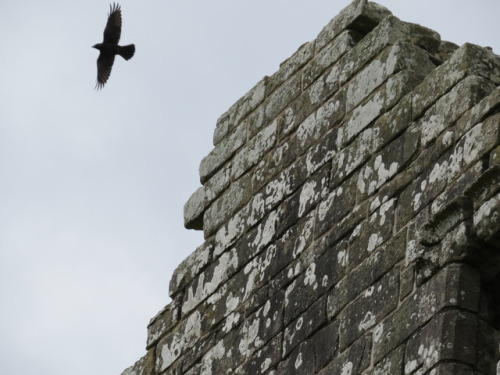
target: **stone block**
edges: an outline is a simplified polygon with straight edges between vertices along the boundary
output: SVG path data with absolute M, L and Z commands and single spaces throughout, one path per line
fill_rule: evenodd
M 458 137 L 460 137 L 468 131 L 474 126 L 480 122 L 484 121 L 484 119 L 490 115 L 495 113 L 500 106 L 500 88 L 496 88 L 487 96 L 483 99 L 476 105 L 464 113 L 456 123 L 456 132 Z
M 239 350 L 244 351 L 246 356 L 250 356 L 259 349 L 269 342 L 274 337 L 284 330 L 283 320 L 284 291 L 280 291 L 269 297 L 265 304 L 246 318 L 243 329 L 242 330 L 245 334 L 243 341 L 239 345 Z
M 371 351 L 372 343 L 371 334 L 362 337 L 355 342 L 348 348 L 334 359 L 324 368 L 317 373 L 320 375 L 361 374 L 367 368 L 370 366 L 372 350 Z
M 321 299 L 312 304 L 307 310 L 296 319 L 288 324 L 284 331 L 283 342 L 283 356 L 285 357 L 296 347 L 320 327 L 327 321 L 326 314 L 326 298 L 321 298 Z M 286 315 L 286 306 L 285 309 L 285 321 L 289 319 Z M 291 297 L 288 294 L 287 298 Z
M 499 132 L 498 122 L 500 118 L 499 114 L 489 118 L 482 123 L 478 124 L 466 133 L 455 145 L 452 149 L 447 151 L 438 159 L 433 162 L 428 162 L 422 161 L 423 165 L 428 165 L 423 173 L 416 179 L 412 183 L 408 185 L 401 195 L 400 204 L 398 208 L 398 222 L 405 223 L 409 221 L 413 216 L 434 199 L 465 170 L 474 164 L 486 154 L 491 151 L 498 142 Z M 418 158 L 415 163 L 421 162 Z
M 477 75 L 487 79 L 492 79 L 496 76 L 500 76 L 500 62 L 491 51 L 481 47 L 466 43 L 454 52 L 448 60 L 429 74 L 420 85 L 415 88 L 412 102 L 413 114 L 414 119 L 419 118 L 423 112 L 460 81 L 468 75 Z
M 299 47 L 297 51 L 289 58 L 280 64 L 280 69 L 268 78 L 267 88 L 269 93 L 273 92 L 275 89 L 288 80 L 302 68 L 307 62 L 313 58 L 314 54 L 315 46 L 315 41 L 306 43 Z
M 363 130 L 368 127 L 371 123 L 401 100 L 415 85 L 419 83 L 422 77 L 421 75 L 410 71 L 401 71 L 387 80 L 387 82 L 374 93 L 365 101 L 352 110 L 343 127 L 343 132 L 339 132 L 340 137 L 338 143 L 339 149 L 347 144 Z M 378 142 L 376 147 L 379 147 L 380 142 Z
M 318 370 L 322 368 L 333 359 L 338 352 L 338 322 L 333 321 L 314 334 L 314 335 L 311 339 L 315 348 L 315 368 Z
M 305 341 L 290 354 L 288 358 L 280 362 L 277 371 L 277 375 L 301 375 L 310 372 L 314 373 L 315 369 L 315 355 L 314 346 L 312 341 Z
M 373 370 L 373 375 L 401 375 L 401 370 L 403 366 L 403 353 L 402 346 L 394 350 L 387 356 L 378 363 L 375 366 Z
M 209 154 L 202 159 L 199 169 L 201 183 L 203 184 L 227 162 L 228 162 L 236 151 L 246 143 L 246 128 L 242 126 L 235 128 L 235 131 L 234 131 L 218 144 L 215 147 Z
M 484 97 L 488 95 L 495 89 L 495 85 L 490 81 L 484 78 L 477 76 L 468 76 L 457 84 L 451 91 L 440 98 L 436 102 L 430 109 L 426 111 L 421 121 L 421 136 L 422 146 L 425 147 L 431 142 L 435 140 L 437 136 L 451 125 L 467 110 L 471 108 L 481 101 Z
M 201 363 L 201 373 L 205 375 L 217 375 L 225 373 L 230 373 L 238 367 L 245 360 L 245 356 L 239 349 L 239 344 L 242 338 L 242 334 L 239 330 L 234 330 L 216 343 L 202 358 Z
M 184 215 L 184 226 L 186 229 L 190 229 L 203 230 L 203 215 L 206 209 L 207 203 L 206 195 L 204 187 L 199 187 L 191 196 L 185 204 L 183 209 Z
M 232 167 L 231 174 L 233 180 L 236 180 L 250 168 L 260 161 L 265 154 L 274 146 L 277 139 L 277 121 L 273 121 L 270 125 L 262 129 L 257 135 L 247 142 L 245 146 L 236 154 L 232 160 Z
M 398 72 L 403 70 L 407 70 L 420 73 L 424 75 L 432 71 L 435 67 L 430 61 L 427 54 L 415 47 L 409 42 L 398 42 L 382 51 L 382 53 L 369 63 L 350 80 L 347 85 L 347 92 L 346 111 L 348 112 L 358 105 L 389 78 Z
M 458 264 L 454 264 L 446 267 L 440 271 L 424 284 L 411 296 L 402 303 L 398 309 L 377 325 L 374 330 L 374 359 L 376 363 L 414 333 L 418 327 L 429 321 L 432 317 L 445 308 L 465 308 L 471 311 L 477 311 L 479 300 L 477 289 L 480 285 L 467 283 L 471 269 L 466 266 Z
M 361 261 L 378 247 L 390 239 L 393 233 L 394 218 L 394 214 L 396 206 L 396 199 L 391 199 L 381 205 L 379 209 L 373 213 L 365 220 L 358 224 L 354 229 L 349 238 L 349 269 L 356 267 Z
M 417 151 L 418 145 L 411 133 L 406 132 L 397 138 L 371 159 L 360 171 L 357 183 L 358 190 L 361 196 L 361 199 L 365 199 L 366 197 L 371 195 L 389 180 L 402 170 L 410 161 Z
M 194 277 L 200 273 L 202 269 L 209 264 L 212 259 L 213 247 L 213 242 L 208 241 L 201 245 L 183 261 L 181 263 L 174 271 L 169 286 L 169 295 L 174 296 L 177 294 L 192 281 Z
M 499 193 L 479 207 L 478 211 L 474 213 L 473 222 L 474 229 L 478 237 L 483 241 L 498 248 L 500 244 L 500 193 Z
M 394 267 L 404 257 L 406 242 L 406 233 L 401 232 L 371 254 L 361 263 L 337 283 L 335 285 L 328 297 L 327 312 L 330 319 L 336 317 L 341 310 L 350 302 L 376 282 L 380 278 Z M 341 253 L 339 258 L 346 266 L 349 261 L 347 253 Z
M 370 32 L 383 19 L 391 14 L 391 12 L 385 8 L 377 4 L 363 0 L 356 0 L 345 8 L 324 27 L 317 37 L 317 49 L 320 50 L 341 32 L 345 30 L 355 30 L 363 34 Z
M 315 233 L 316 237 L 330 229 L 341 226 L 339 224 L 344 217 L 354 209 L 355 203 L 354 197 L 356 193 L 355 180 L 356 175 L 334 190 L 318 205 L 317 210 Z
M 170 367 L 178 359 L 192 347 L 201 337 L 201 315 L 199 311 L 195 311 L 176 326 L 174 330 L 163 338 L 158 344 L 156 348 L 155 372 L 161 373 Z
M 213 262 L 196 277 L 193 280 L 186 289 L 181 307 L 182 315 L 186 314 L 200 304 L 204 300 L 215 292 L 219 287 L 223 283 L 242 266 L 242 261 L 240 258 L 236 248 L 233 248 L 223 254 Z
M 312 60 L 305 66 L 303 74 L 303 86 L 307 87 L 310 85 L 330 67 L 338 61 L 342 55 L 343 55 L 349 50 L 360 40 L 361 40 L 363 35 L 353 30 L 346 30 L 341 33 L 332 41 L 316 54 Z
M 341 351 L 362 335 L 380 321 L 398 306 L 399 300 L 398 291 L 399 293 L 399 269 L 396 267 L 377 282 L 371 286 L 349 304 L 340 314 L 338 318 L 340 322 L 339 334 L 340 340 L 339 347 Z
M 336 81 L 341 86 L 345 84 L 355 74 L 383 50 L 388 46 L 392 45 L 398 42 L 410 40 L 410 30 L 407 24 L 392 16 L 387 16 L 368 34 L 350 50 L 346 53 L 332 69 L 326 81 L 327 83 Z
M 154 317 L 150 321 L 147 328 L 147 339 L 146 348 L 149 349 L 155 346 L 161 338 L 165 336 L 168 332 L 172 330 L 179 320 L 179 306 L 178 302 L 174 300 L 166 306 Z
M 465 193 L 465 194 L 471 201 L 472 206 L 474 211 L 475 211 L 487 200 L 491 199 L 500 189 L 500 165 L 494 164 L 490 164 L 490 166 Z
M 237 375 L 264 374 L 268 374 L 267 371 L 278 364 L 282 357 L 281 350 L 282 335 L 280 334 L 273 338 L 270 342 L 257 352 L 251 357 L 232 374 Z
M 225 192 L 210 205 L 204 214 L 203 223 L 203 228 L 206 238 L 213 234 L 219 227 L 225 223 L 246 203 L 251 199 L 252 196 L 251 175 L 245 175 L 237 181 L 233 182 Z
M 222 115 L 220 117 L 217 122 L 216 131 L 214 135 L 214 145 L 219 146 L 226 136 L 239 127 L 240 123 L 245 117 L 259 106 L 263 102 L 267 92 L 266 88 L 268 77 L 265 77 L 260 81 L 242 97 L 237 101 Z M 217 129 L 219 128 L 223 128 L 219 131 Z
M 155 375 L 154 368 L 155 354 L 154 349 L 150 349 L 145 356 L 144 356 L 139 360 L 132 366 L 123 371 L 121 375 Z
M 436 316 L 413 336 L 407 341 L 406 348 L 404 371 L 405 375 L 413 374 L 417 368 L 419 373 L 424 373 L 431 369 L 438 363 L 444 361 L 457 361 L 474 366 L 476 362 L 478 318 L 475 315 L 468 312 L 456 310 L 448 310 Z
M 265 107 L 265 117 L 268 122 L 272 121 L 295 99 L 300 95 L 301 91 L 301 75 L 294 75 L 291 79 L 285 82 L 277 89 L 267 97 L 264 103 Z

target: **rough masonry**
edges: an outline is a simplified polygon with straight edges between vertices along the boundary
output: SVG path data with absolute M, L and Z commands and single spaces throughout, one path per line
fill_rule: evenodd
M 366 1 L 356 0 L 325 26 L 316 39 L 301 46 L 272 76 L 263 79 L 218 119 L 214 134 L 214 148 L 200 163 L 201 186 L 185 205 L 185 227 L 204 231 L 205 241 L 176 270 L 169 285 L 172 300 L 148 325 L 147 354 L 121 375 L 291 375 L 295 374 L 344 375 L 491 375 L 498 374 L 500 313 L 500 69 L 500 58 L 487 48 L 469 44 L 460 46 L 441 40 L 439 34 L 424 27 L 399 20 L 383 7 Z

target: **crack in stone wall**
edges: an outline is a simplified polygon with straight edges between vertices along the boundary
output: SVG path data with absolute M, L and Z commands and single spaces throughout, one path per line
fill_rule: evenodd
M 451 374 L 498 374 L 500 300 L 500 58 L 486 48 L 466 43 L 460 47 L 440 39 L 439 34 L 422 26 L 401 21 L 380 5 L 364 0 L 355 0 L 330 22 L 314 40 L 301 46 L 272 76 L 265 77 L 218 119 L 213 137 L 214 148 L 200 163 L 201 186 L 185 204 L 185 227 L 204 231 L 205 240 L 176 270 L 170 282 L 171 302 L 148 324 L 147 354 L 121 375 L 316 374 L 438 375 Z

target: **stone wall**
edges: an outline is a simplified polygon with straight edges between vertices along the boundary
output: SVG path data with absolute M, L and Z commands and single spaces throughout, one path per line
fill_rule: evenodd
M 213 149 L 200 163 L 202 185 L 185 204 L 185 227 L 204 231 L 206 241 L 177 268 L 170 283 L 171 302 L 148 325 L 147 354 L 122 375 L 318 374 L 325 375 L 497 374 L 500 319 L 500 92 L 500 58 L 488 50 L 468 43 L 460 47 L 440 40 L 439 34 L 424 27 L 399 20 L 378 4 L 356 0 L 335 17 L 312 42 L 306 43 L 271 76 L 262 80 L 217 120 Z

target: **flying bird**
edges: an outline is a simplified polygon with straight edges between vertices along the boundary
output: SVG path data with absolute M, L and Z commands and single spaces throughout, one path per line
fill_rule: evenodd
M 126 60 L 128 60 L 132 58 L 135 52 L 135 45 L 131 44 L 124 46 L 118 45 L 121 36 L 122 18 L 120 5 L 113 3 L 113 5 L 110 4 L 110 11 L 105 29 L 103 35 L 103 42 L 92 46 L 100 51 L 97 61 L 97 79 L 96 88 L 97 90 L 102 89 L 110 76 L 115 57 L 118 54 Z

